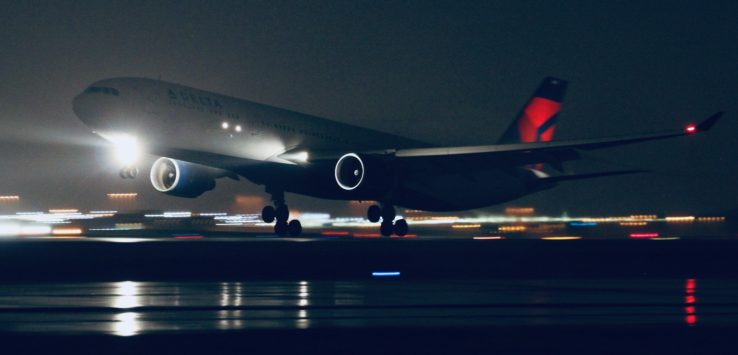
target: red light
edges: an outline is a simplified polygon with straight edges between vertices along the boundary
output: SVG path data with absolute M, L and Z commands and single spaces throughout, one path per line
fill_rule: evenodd
M 406 234 L 408 235 L 400 236 L 396 235 L 392 235 L 391 238 L 400 238 L 404 239 L 409 238 L 415 238 L 418 236 L 415 234 Z
M 694 293 L 694 289 L 696 288 L 696 283 L 695 279 L 687 279 L 686 286 L 687 292 L 690 293 Z
M 348 236 L 350 233 L 347 231 L 323 231 L 322 230 L 321 235 L 328 236 Z
M 694 296 L 696 285 L 696 280 L 691 278 L 686 280 L 686 284 L 685 286 L 686 290 L 685 301 L 686 304 L 684 309 L 685 313 L 685 321 L 687 325 L 692 326 L 696 324 L 697 322 L 696 308 L 695 305 L 697 301 L 696 297 Z
M 691 133 L 695 133 L 697 132 L 697 128 L 695 124 L 690 124 L 685 127 L 685 132 L 691 134 Z
M 378 233 L 354 233 L 353 236 L 355 238 L 378 238 L 382 236 Z
M 200 235 L 177 235 L 176 234 L 175 239 L 201 239 L 204 237 Z
M 644 239 L 655 238 L 659 237 L 659 233 L 631 233 L 630 236 L 630 238 L 639 239 Z

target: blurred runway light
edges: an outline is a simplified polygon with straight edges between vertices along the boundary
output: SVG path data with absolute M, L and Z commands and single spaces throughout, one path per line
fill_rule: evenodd
M 481 228 L 481 224 L 453 224 L 451 227 L 454 229 L 476 229 Z
M 375 277 L 397 277 L 401 275 L 401 272 L 399 271 L 374 271 L 376 272 L 372 272 L 372 276 Z
M 0 195 L 0 202 L 12 202 L 19 201 L 20 197 L 17 195 Z
M 108 198 L 117 200 L 126 199 L 133 199 L 137 197 L 138 193 L 133 192 L 135 193 L 108 193 L 107 196 Z
M 122 336 L 132 336 L 138 334 L 141 330 L 141 326 L 138 320 L 140 314 L 133 312 L 126 312 L 115 315 L 114 320 L 115 320 L 114 327 L 112 333 L 113 335 Z
M 119 282 L 113 284 L 115 289 L 114 293 L 117 296 L 113 298 L 112 308 L 131 308 L 140 307 L 141 305 L 139 301 L 139 288 L 140 284 L 136 282 L 130 281 L 125 281 Z
M 539 239 L 544 240 L 560 241 L 567 240 L 579 240 L 583 238 L 580 236 L 548 236 L 546 237 L 542 237 Z
M 49 213 L 58 214 L 70 214 L 79 213 L 79 210 L 77 209 L 70 208 L 66 209 L 49 209 Z
M 494 236 L 476 236 L 472 238 L 475 240 L 501 240 L 505 238 L 502 236 L 496 235 Z
M 83 232 L 81 228 L 72 228 L 58 227 L 53 229 L 52 230 L 52 235 L 79 235 Z
M 655 238 L 659 237 L 659 233 L 653 232 L 648 232 L 644 233 L 643 232 L 639 233 L 633 233 L 629 234 L 630 238 L 639 239 L 648 239 Z
M 0 223 L 0 236 L 16 236 L 20 235 L 20 226 L 18 223 L 8 222 L 2 222 L 4 223 Z

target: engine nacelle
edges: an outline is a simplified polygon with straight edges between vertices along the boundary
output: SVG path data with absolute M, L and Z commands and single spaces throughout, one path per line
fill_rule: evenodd
M 214 189 L 216 184 L 215 179 L 224 175 L 218 173 L 217 169 L 164 157 L 155 160 L 151 168 L 150 175 L 150 179 L 153 186 L 157 191 L 170 195 L 181 197 L 194 198 L 199 196 L 205 192 Z
M 340 188 L 347 191 L 355 191 L 383 193 L 390 189 L 394 174 L 390 162 L 380 157 L 368 155 L 359 155 L 355 153 L 348 153 L 339 158 L 335 166 L 334 171 L 335 180 Z

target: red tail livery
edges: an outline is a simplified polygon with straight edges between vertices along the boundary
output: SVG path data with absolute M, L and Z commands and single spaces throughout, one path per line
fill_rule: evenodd
M 567 85 L 567 81 L 551 77 L 544 79 L 535 92 L 498 142 L 500 144 L 530 143 L 539 142 L 547 142 L 552 140 L 556 126 L 558 116 L 565 93 Z

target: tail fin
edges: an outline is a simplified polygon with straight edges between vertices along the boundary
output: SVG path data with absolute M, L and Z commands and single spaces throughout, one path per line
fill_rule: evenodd
M 541 83 L 531 98 L 524 107 L 499 140 L 497 144 L 507 144 L 524 143 L 543 142 L 552 141 L 559 113 L 567 87 L 567 81 L 551 77 L 547 77 Z

